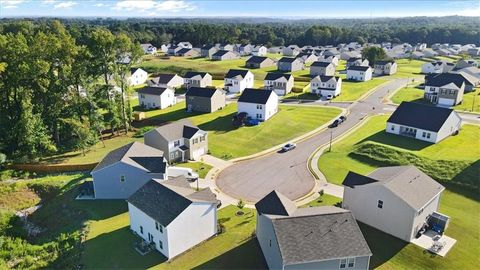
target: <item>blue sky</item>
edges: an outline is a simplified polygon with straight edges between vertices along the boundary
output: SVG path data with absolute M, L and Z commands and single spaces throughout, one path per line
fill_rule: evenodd
M 336 18 L 379 17 L 430 16 L 460 15 L 469 16 L 480 16 L 480 1 L 449 1 L 445 0 L 429 1 L 412 0 L 396 1 L 381 1 L 377 0 L 365 1 L 326 1 L 282 0 L 278 1 L 246 0 L 241 1 L 233 0 L 228 1 L 208 0 L 113 0 L 106 1 L 99 0 L 0 0 L 0 17 L 21 16 L 65 16 L 128 17 L 259 17 L 286 18 Z

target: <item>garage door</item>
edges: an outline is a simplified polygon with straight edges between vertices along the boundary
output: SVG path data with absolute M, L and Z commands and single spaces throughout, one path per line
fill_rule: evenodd
M 197 149 L 193 151 L 193 158 L 194 160 L 198 160 L 204 153 L 205 155 L 205 149 L 203 148 L 199 148 L 201 149 Z
M 447 106 L 453 106 L 454 104 L 454 100 L 452 99 L 443 98 L 439 98 L 438 104 L 440 105 Z

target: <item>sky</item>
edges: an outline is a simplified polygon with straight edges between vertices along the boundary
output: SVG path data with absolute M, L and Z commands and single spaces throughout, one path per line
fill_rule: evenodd
M 159 0 L 23 0 L 0 0 L 0 17 L 33 17 L 44 16 L 67 17 L 158 17 L 162 18 L 173 17 L 258 17 L 281 18 L 362 18 L 387 17 L 436 16 L 458 15 L 467 16 L 480 16 L 480 0 L 471 1 L 433 0 L 406 0 L 400 1 L 396 0 L 384 1 L 374 0 L 366 1 L 360 0 L 356 1 L 282 0 L 273 1 L 257 0 Z

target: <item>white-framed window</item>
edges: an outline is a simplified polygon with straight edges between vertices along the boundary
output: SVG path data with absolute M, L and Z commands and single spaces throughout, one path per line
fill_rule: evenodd
M 201 142 L 205 141 L 206 137 L 205 135 L 200 137 L 200 142 Z
M 256 105 L 257 109 L 262 109 L 264 107 L 262 105 L 258 104 L 257 103 L 257 107 Z
M 159 232 L 163 233 L 163 226 L 157 222 L 155 222 L 155 226 L 156 230 L 161 231 Z
M 378 200 L 377 203 L 377 207 L 381 209 L 383 208 L 383 201 L 382 200 Z
M 125 182 L 126 179 L 125 175 L 120 175 L 120 182 Z
M 391 129 L 392 131 L 395 130 L 395 126 L 393 125 L 391 125 Z
M 427 137 L 429 140 L 430 136 L 430 133 L 427 133 Z
M 345 269 L 347 264 L 347 259 L 340 259 L 340 261 L 339 268 L 341 269 Z
M 256 118 L 259 119 L 261 119 L 262 118 L 262 114 L 256 114 Z
M 348 258 L 347 267 L 350 268 L 354 268 L 355 264 L 355 258 Z
M 425 138 L 426 136 L 426 132 L 422 132 L 422 137 Z

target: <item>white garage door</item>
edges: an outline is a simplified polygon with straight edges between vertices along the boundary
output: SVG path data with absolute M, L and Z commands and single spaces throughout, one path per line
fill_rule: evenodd
M 204 154 L 205 154 L 205 149 L 203 148 L 199 148 L 201 149 L 194 150 L 193 153 L 193 158 L 194 160 L 198 160 L 200 157 L 201 156 Z
M 454 100 L 452 99 L 443 98 L 439 98 L 438 104 L 440 105 L 447 106 L 453 106 L 454 104 Z

